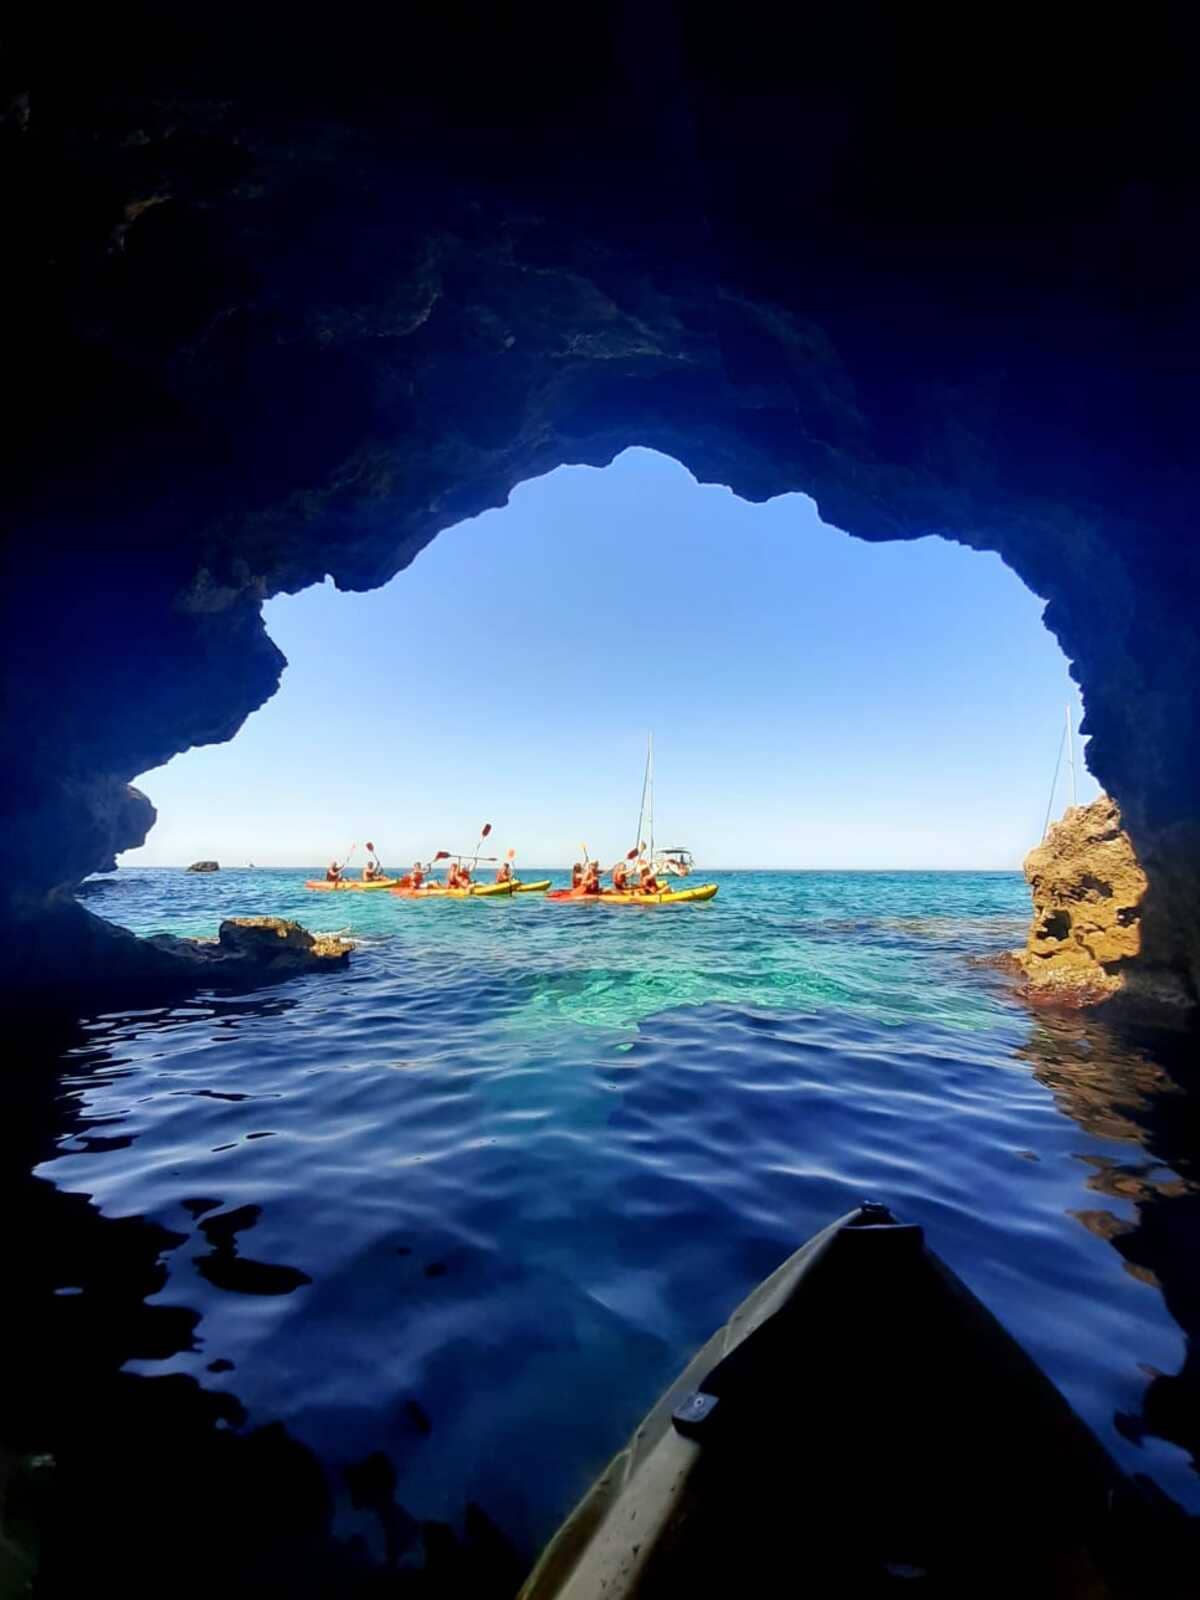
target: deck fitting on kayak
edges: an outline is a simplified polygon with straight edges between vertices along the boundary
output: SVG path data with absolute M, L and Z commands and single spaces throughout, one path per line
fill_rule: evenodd
M 706 1426 L 711 1420 L 718 1405 L 718 1397 L 699 1391 L 692 1391 L 677 1404 L 672 1413 L 672 1422 L 677 1432 L 687 1438 L 700 1439 L 709 1431 Z

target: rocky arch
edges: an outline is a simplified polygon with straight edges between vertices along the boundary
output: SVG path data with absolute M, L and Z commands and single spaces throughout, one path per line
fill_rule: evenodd
M 902 539 L 935 532 L 999 553 L 1039 595 L 1085 693 L 1093 769 L 1120 805 L 1150 875 L 1143 958 L 1200 981 L 1200 740 L 1193 422 L 1197 407 L 1197 113 L 1182 17 L 1149 15 L 1133 37 L 1015 11 L 983 48 L 948 10 L 913 18 L 871 5 L 820 18 L 614 5 L 575 37 L 557 12 L 442 9 L 436 18 L 343 13 L 310 27 L 292 11 L 208 9 L 204 22 L 133 6 L 75 25 L 68 41 L 33 28 L 12 51 L 1 156 L 12 247 L 9 332 L 3 657 L 11 768 L 0 832 L 1 919 L 30 977 L 112 973 L 137 957 L 68 899 L 81 876 L 145 835 L 153 812 L 128 779 L 193 744 L 225 739 L 274 690 L 283 661 L 262 628 L 260 601 L 331 574 L 346 589 L 383 584 L 443 527 L 504 500 L 516 482 L 565 462 L 603 463 L 633 442 L 653 446 L 750 499 L 804 489 L 829 521 L 864 539 Z

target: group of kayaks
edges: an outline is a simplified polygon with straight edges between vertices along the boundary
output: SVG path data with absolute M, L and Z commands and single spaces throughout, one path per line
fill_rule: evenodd
M 322 892 L 387 892 L 398 898 L 414 900 L 439 899 L 508 898 L 520 894 L 544 894 L 547 901 L 602 904 L 608 906 L 631 905 L 656 906 L 710 901 L 718 894 L 718 884 L 706 883 L 682 889 L 653 892 L 604 890 L 597 892 L 568 888 L 553 889 L 549 878 L 526 882 L 514 878 L 505 882 L 472 884 L 465 887 L 451 888 L 439 883 L 425 884 L 419 887 L 406 886 L 401 878 L 384 877 L 370 880 L 340 878 L 336 880 L 314 879 L 306 880 L 306 889 Z
M 396 878 L 383 874 L 373 842 L 367 840 L 368 865 L 360 878 L 347 878 L 344 867 L 358 845 L 353 846 L 341 863 L 334 861 L 324 879 L 307 880 L 306 887 L 314 891 L 388 892 L 397 897 L 414 900 L 441 899 L 509 898 L 518 894 L 544 893 L 547 901 L 612 906 L 658 906 L 709 902 L 718 894 L 718 884 L 708 883 L 677 889 L 665 888 L 664 877 L 687 878 L 693 867 L 691 852 L 679 846 L 655 850 L 653 816 L 653 736 L 649 737 L 635 843 L 623 860 L 604 870 L 582 845 L 583 862 L 576 863 L 567 887 L 552 888 L 550 878 L 525 883 L 514 875 L 515 849 L 509 849 L 493 883 L 474 883 L 470 877 L 481 861 L 495 862 L 497 857 L 480 854 L 493 829 L 490 822 L 483 826 L 476 850 L 460 854 L 440 849 L 426 867 L 416 862 L 411 873 Z M 434 882 L 428 875 L 442 861 L 449 862 L 446 882 Z M 607 874 L 612 880 L 611 888 L 601 888 L 601 878 Z

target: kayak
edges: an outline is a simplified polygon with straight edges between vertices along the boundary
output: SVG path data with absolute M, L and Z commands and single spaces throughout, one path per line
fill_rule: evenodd
M 604 891 L 597 897 L 603 905 L 662 905 L 709 901 L 718 894 L 718 885 L 709 883 L 682 890 L 665 890 L 657 893 L 645 894 L 635 891 Z
M 515 880 L 509 883 L 472 885 L 464 889 L 449 889 L 441 885 L 426 886 L 419 889 L 393 887 L 392 893 L 398 897 L 407 898 L 449 898 L 462 899 L 480 897 L 510 896 L 514 894 L 542 892 L 549 888 L 551 880 L 542 880 L 526 883 Z
M 1048 1379 L 964 1284 L 927 1248 L 921 1227 L 900 1224 L 883 1206 L 867 1204 L 821 1231 L 761 1284 L 694 1358 L 559 1529 L 520 1591 L 519 1600 L 669 1600 L 689 1596 L 851 1596 L 892 1594 L 986 1597 L 1107 1597 L 1185 1593 L 1195 1571 L 1191 1521 L 1151 1485 L 1125 1475 Z
M 398 881 L 393 877 L 366 882 L 359 880 L 343 880 L 336 882 L 325 880 L 306 880 L 305 887 L 310 890 L 325 891 L 370 891 L 394 888 Z
M 500 884 L 473 885 L 465 892 L 469 895 L 480 896 L 493 896 L 526 893 L 540 893 L 549 889 L 551 880 L 547 879 L 525 883 L 518 880 Z

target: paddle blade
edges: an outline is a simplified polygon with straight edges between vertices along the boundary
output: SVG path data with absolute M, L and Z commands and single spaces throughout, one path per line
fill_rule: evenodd
M 445 859 L 449 859 L 449 853 L 444 850 L 439 850 L 432 859 L 435 861 L 440 861 Z
M 506 860 L 512 861 L 515 857 L 516 853 L 515 848 L 510 848 L 506 853 Z
M 484 825 L 481 834 L 481 839 L 486 839 L 490 834 L 492 830 L 492 825 L 489 823 Z
M 626 853 L 625 860 L 630 861 L 636 858 L 638 852 L 638 848 L 636 845 Z
M 367 840 L 366 844 L 366 848 L 374 854 L 375 848 L 373 842 Z

